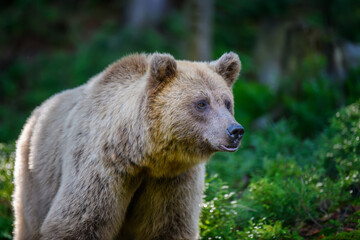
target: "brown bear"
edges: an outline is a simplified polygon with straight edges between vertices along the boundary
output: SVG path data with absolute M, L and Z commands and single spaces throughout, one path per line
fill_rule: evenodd
M 34 110 L 23 129 L 17 142 L 15 172 L 15 189 L 13 200 L 15 215 L 14 239 L 141 239 L 196 239 L 198 235 L 198 223 L 204 185 L 205 161 L 216 151 L 237 151 L 245 130 L 234 120 L 232 86 L 238 76 L 241 66 L 239 58 L 235 53 L 227 53 L 214 62 L 176 61 L 171 55 L 155 53 L 151 55 L 141 54 L 130 55 L 119 60 L 81 86 L 55 95 Z

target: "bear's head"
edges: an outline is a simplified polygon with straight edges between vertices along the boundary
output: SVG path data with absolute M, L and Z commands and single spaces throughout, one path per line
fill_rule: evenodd
M 211 62 L 176 61 L 171 55 L 157 53 L 150 56 L 150 75 L 148 81 L 148 101 L 147 105 L 149 121 L 149 133 L 153 143 L 152 150 L 157 149 L 156 154 L 174 162 L 179 158 L 189 162 L 201 159 L 206 159 L 213 153 L 217 151 L 235 152 L 238 148 L 244 133 L 243 127 L 234 119 L 234 103 L 232 91 L 232 86 L 237 79 L 241 68 L 241 63 L 237 54 L 231 52 L 225 54 L 215 61 Z

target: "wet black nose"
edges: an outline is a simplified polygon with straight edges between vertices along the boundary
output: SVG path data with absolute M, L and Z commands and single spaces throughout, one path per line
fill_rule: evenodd
M 227 132 L 232 141 L 240 140 L 243 136 L 244 132 L 244 128 L 241 125 L 237 124 L 231 124 L 229 128 L 228 127 Z

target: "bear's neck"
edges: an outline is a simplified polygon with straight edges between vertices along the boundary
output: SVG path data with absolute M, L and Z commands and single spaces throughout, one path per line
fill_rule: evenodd
M 180 174 L 199 164 L 204 162 L 208 160 L 211 154 L 200 150 L 192 146 L 190 142 L 182 142 L 171 140 L 172 141 L 167 141 L 162 138 L 154 139 L 154 135 L 150 135 L 147 143 L 147 147 L 148 151 L 146 152 L 144 162 L 151 175 L 155 177 L 172 177 Z
M 104 163 L 115 168 L 115 170 L 124 173 L 135 174 L 142 167 L 142 163 L 145 155 L 146 131 L 146 125 L 144 116 L 145 112 L 146 98 L 146 79 L 138 79 L 138 81 L 125 84 L 120 83 L 114 84 L 111 82 L 105 86 L 97 87 L 92 87 L 91 100 L 92 109 L 89 118 L 92 118 L 92 127 L 97 130 L 95 137 L 100 146 L 104 159 Z M 99 76 L 100 81 L 103 78 Z

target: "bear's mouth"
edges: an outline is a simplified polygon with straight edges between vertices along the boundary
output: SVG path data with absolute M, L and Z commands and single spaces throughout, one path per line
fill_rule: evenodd
M 229 152 L 233 152 L 237 151 L 240 145 L 241 144 L 234 146 L 227 146 L 221 145 L 220 148 L 221 150 Z

